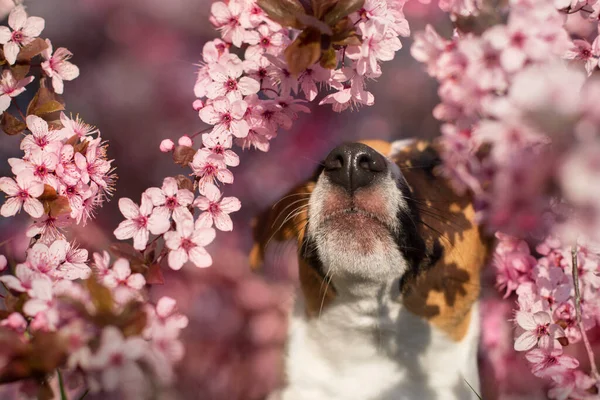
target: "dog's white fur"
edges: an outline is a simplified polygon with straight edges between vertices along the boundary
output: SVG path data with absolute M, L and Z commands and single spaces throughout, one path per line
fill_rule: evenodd
M 375 241 L 372 252 L 367 255 L 352 250 L 343 234 L 329 234 L 324 224 L 321 211 L 324 193 L 331 188 L 326 179 L 319 179 L 309 203 L 309 226 L 307 235 L 315 240 L 326 273 L 331 277 L 336 289 L 336 296 L 317 318 L 307 318 L 301 291 L 299 292 L 291 319 L 285 369 L 287 386 L 275 397 L 284 400 L 453 400 L 476 399 L 479 388 L 477 361 L 477 348 L 479 331 L 478 305 L 474 307 L 468 332 L 460 342 L 455 341 L 423 319 L 410 313 L 401 305 L 398 280 L 407 267 L 401 252 L 391 237 Z M 394 225 L 396 209 L 407 207 L 396 185 L 402 177 L 394 163 L 388 178 L 379 185 L 388 195 L 382 200 L 389 219 L 383 218 L 390 230 L 403 228 Z

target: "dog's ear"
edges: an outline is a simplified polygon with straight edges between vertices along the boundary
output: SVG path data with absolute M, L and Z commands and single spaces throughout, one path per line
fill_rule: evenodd
M 308 216 L 308 202 L 319 174 L 315 173 L 315 176 L 303 183 L 297 186 L 290 191 L 278 201 L 255 218 L 253 222 L 253 233 L 254 245 L 251 251 L 250 258 L 250 265 L 253 270 L 259 269 L 264 260 L 267 246 L 273 241 L 280 242 L 297 239 L 299 246 L 303 238 Z

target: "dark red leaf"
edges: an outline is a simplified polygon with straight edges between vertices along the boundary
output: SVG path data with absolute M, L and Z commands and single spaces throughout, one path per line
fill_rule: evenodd
M 285 27 L 292 27 L 298 29 L 302 29 L 303 27 L 298 21 L 296 17 L 299 15 L 306 14 L 306 10 L 300 2 L 296 0 L 258 0 L 257 3 L 266 14 L 274 21 Z
M 323 18 L 324 22 L 331 26 L 335 25 L 337 22 L 364 7 L 364 0 L 338 0 L 335 5 L 327 11 Z
M 16 135 L 22 132 L 27 128 L 26 124 L 6 111 L 2 115 L 0 123 L 3 130 L 7 135 Z
M 22 48 L 19 53 L 17 57 L 17 62 L 28 62 L 34 57 L 38 55 L 48 48 L 48 44 L 43 39 L 39 38 L 35 38 L 32 42 Z

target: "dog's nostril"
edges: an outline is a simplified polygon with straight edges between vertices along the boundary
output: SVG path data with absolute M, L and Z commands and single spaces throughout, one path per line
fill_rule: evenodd
M 326 159 L 324 164 L 325 170 L 329 171 L 341 169 L 344 165 L 344 160 L 342 155 L 340 154 L 339 154 L 334 157 L 329 157 Z
M 360 143 L 348 143 L 337 147 L 331 151 L 324 162 L 325 172 L 331 182 L 345 188 L 350 192 L 352 192 L 361 187 L 367 186 L 378 176 L 382 173 L 387 171 L 387 162 L 384 156 L 368 146 Z

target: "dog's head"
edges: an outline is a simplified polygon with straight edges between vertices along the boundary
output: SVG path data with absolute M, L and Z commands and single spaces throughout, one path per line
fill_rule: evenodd
M 255 268 L 262 262 L 269 241 L 297 240 L 299 251 L 299 273 L 308 315 L 315 318 L 337 296 L 361 295 L 360 288 L 365 285 L 394 282 L 402 302 L 410 311 L 427 319 L 459 340 L 466 330 L 472 305 L 479 295 L 479 273 L 488 253 L 488 242 L 473 220 L 474 212 L 469 196 L 456 194 L 438 172 L 439 156 L 433 145 L 417 141 L 389 143 L 378 141 L 341 144 L 330 152 L 312 178 L 297 187 L 257 219 L 254 232 L 256 243 L 250 260 Z

